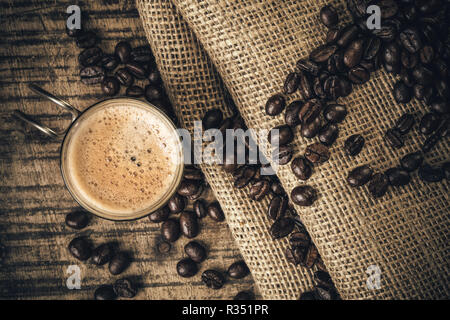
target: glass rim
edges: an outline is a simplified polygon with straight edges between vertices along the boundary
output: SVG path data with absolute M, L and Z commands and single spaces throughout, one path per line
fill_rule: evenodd
M 168 189 L 161 198 L 156 201 L 150 206 L 144 209 L 135 212 L 122 214 L 98 208 L 88 203 L 76 190 L 71 184 L 68 176 L 65 158 L 67 151 L 69 138 L 73 132 L 73 128 L 88 115 L 93 112 L 97 111 L 98 108 L 107 108 L 110 101 L 114 101 L 133 102 L 133 105 L 152 112 L 158 116 L 175 134 L 177 128 L 174 123 L 164 112 L 154 105 L 146 101 L 130 97 L 114 97 L 101 100 L 90 106 L 77 117 L 69 127 L 63 139 L 60 154 L 60 168 L 64 183 L 72 198 L 82 207 L 89 212 L 103 219 L 114 221 L 131 221 L 140 219 L 154 212 L 164 206 L 175 193 L 182 179 L 184 170 L 184 161 L 182 141 L 176 136 L 177 145 L 176 150 L 178 160 L 177 168 L 174 177 Z

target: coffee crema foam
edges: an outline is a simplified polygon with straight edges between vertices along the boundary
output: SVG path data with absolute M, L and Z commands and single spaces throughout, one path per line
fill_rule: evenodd
M 67 151 L 67 157 L 68 171 L 74 188 L 94 207 L 114 213 L 124 214 L 138 212 L 147 208 L 162 198 L 169 189 L 176 173 L 178 162 L 175 137 L 171 128 L 167 126 L 151 112 L 139 107 L 124 105 L 115 105 L 98 110 L 80 123 L 73 136 Z

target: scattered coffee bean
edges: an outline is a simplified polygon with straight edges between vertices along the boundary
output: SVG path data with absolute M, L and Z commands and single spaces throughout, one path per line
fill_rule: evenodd
M 319 257 L 319 255 L 318 251 L 316 247 L 312 242 L 311 245 L 309 247 L 303 262 L 304 266 L 308 268 L 312 268 L 315 264 Z
M 279 145 L 284 145 L 288 144 L 292 142 L 294 138 L 294 134 L 291 128 L 287 125 L 282 125 L 280 126 L 275 127 L 269 132 L 268 139 L 268 140 L 271 144 L 278 142 Z
M 185 198 L 177 193 L 175 193 L 169 200 L 167 204 L 168 207 L 172 214 L 173 213 L 174 214 L 179 213 L 184 210 L 185 206 L 186 206 L 186 202 Z
M 335 45 L 324 45 L 317 48 L 310 53 L 310 58 L 312 61 L 320 64 L 325 62 L 337 51 L 338 47 Z
M 324 112 L 324 116 L 326 120 L 333 123 L 337 123 L 342 122 L 345 118 L 347 114 L 347 110 L 346 110 L 345 106 L 338 104 L 330 104 L 325 108 Z
M 146 85 L 144 89 L 144 95 L 147 101 L 151 102 L 160 100 L 164 99 L 164 94 L 163 90 L 160 86 Z
M 188 238 L 193 238 L 197 236 L 199 232 L 199 226 L 197 217 L 195 213 L 191 211 L 185 211 L 180 214 L 179 222 L 180 220 L 180 227 L 182 234 Z
M 171 248 L 171 244 L 169 242 L 165 241 L 160 241 L 157 245 L 157 249 L 159 253 L 164 254 L 166 254 L 170 252 Z
M 413 115 L 409 113 L 406 113 L 398 119 L 395 125 L 395 128 L 403 135 L 407 134 L 411 129 L 413 126 L 415 122 L 414 116 Z
M 405 155 L 400 161 L 401 165 L 403 169 L 409 172 L 412 172 L 419 168 L 419 167 L 422 163 L 424 158 L 421 152 L 415 152 Z
M 66 215 L 65 221 L 66 225 L 74 229 L 75 229 L 79 230 L 84 228 L 88 225 L 89 221 L 89 217 L 87 213 L 83 211 L 76 211 L 70 213 Z
M 190 258 L 184 258 L 178 262 L 176 267 L 178 275 L 179 275 L 186 278 L 194 276 L 198 271 L 198 267 L 196 263 Z
M 195 241 L 191 241 L 185 245 L 184 250 L 187 255 L 195 262 L 199 263 L 204 261 L 206 258 L 206 249 L 199 243 Z
M 296 65 L 299 71 L 305 72 L 313 76 L 318 76 L 320 70 L 320 66 L 316 63 L 310 60 L 306 59 L 302 59 L 298 61 Z
M 143 88 L 135 85 L 133 86 L 131 86 L 126 89 L 126 94 L 127 96 L 136 98 L 141 97 L 144 95 L 144 91 Z
M 292 158 L 293 152 L 292 147 L 289 145 L 283 145 L 279 146 L 278 150 L 275 150 L 272 156 L 273 156 L 273 159 L 278 159 L 278 164 L 281 165 L 285 165 L 289 163 Z
M 161 232 L 163 239 L 169 242 L 173 242 L 177 240 L 179 238 L 181 230 L 180 229 L 180 222 L 172 218 L 170 218 L 162 223 L 161 228 Z
M 289 73 L 285 80 L 283 92 L 286 94 L 293 94 L 298 89 L 300 82 L 300 78 L 298 73 L 294 72 L 290 73 Z
M 407 28 L 400 33 L 400 41 L 405 49 L 411 53 L 415 53 L 419 51 L 421 49 L 422 45 L 421 36 L 420 38 L 419 32 L 415 29 L 411 28 Z
M 132 61 L 129 61 L 129 62 L 125 64 L 126 69 L 135 77 L 139 79 L 145 79 L 147 75 L 146 69 L 140 64 L 136 62 Z
M 358 65 L 361 61 L 362 57 L 364 53 L 364 46 L 365 42 L 364 39 L 357 39 L 353 41 L 352 41 L 346 49 L 344 53 L 343 60 L 345 65 L 350 69 Z
M 291 198 L 294 203 L 300 206 L 311 206 L 317 198 L 317 193 L 315 189 L 309 186 L 303 185 L 305 186 L 299 186 L 294 188 L 291 193 Z
M 279 94 L 276 94 L 268 99 L 268 100 L 265 107 L 266 113 L 267 115 L 271 116 L 275 116 L 280 114 L 284 109 L 286 105 L 286 104 L 285 100 L 283 96 Z
M 282 217 L 275 221 L 272 225 L 270 229 L 270 233 L 273 239 L 279 239 L 285 237 L 290 234 L 293 230 L 295 226 L 295 223 L 293 219 L 288 217 Z
M 344 148 L 347 154 L 350 156 L 354 157 L 358 155 L 361 151 L 364 146 L 365 142 L 365 139 L 359 134 L 355 134 L 346 139 L 345 143 L 344 144 Z
M 113 96 L 117 94 L 119 92 L 120 88 L 120 84 L 116 78 L 112 77 L 106 77 L 103 81 L 101 87 L 104 94 L 108 96 Z
M 153 63 L 154 61 L 154 57 L 151 50 L 149 46 L 138 46 L 140 47 L 133 48 L 130 55 L 131 60 L 142 64 L 146 64 Z
M 330 28 L 337 25 L 338 21 L 338 16 L 335 10 L 332 6 L 323 6 L 320 12 L 320 17 L 323 24 L 329 28 Z
M 338 126 L 335 124 L 331 123 L 327 123 L 318 133 L 319 141 L 326 146 L 329 147 L 335 142 L 338 136 L 339 132 Z
M 135 286 L 130 279 L 126 278 L 122 278 L 115 281 L 113 288 L 117 296 L 127 298 L 132 298 L 137 294 L 137 290 Z
M 115 300 L 117 297 L 112 285 L 102 285 L 96 289 L 94 293 L 94 299 L 97 300 Z
M 250 271 L 244 260 L 240 260 L 230 265 L 227 272 L 230 277 L 236 279 L 241 279 L 247 276 L 250 272 Z
M 301 135 L 305 138 L 311 139 L 315 137 L 317 135 L 321 128 L 322 124 L 319 116 L 315 120 L 308 124 L 304 123 L 301 126 Z
M 389 145 L 397 149 L 401 148 L 404 144 L 403 139 L 399 130 L 397 129 L 390 129 L 386 131 L 385 138 Z
M 292 171 L 297 178 L 304 181 L 308 180 L 311 176 L 313 171 L 313 166 L 311 162 L 305 158 L 303 157 L 297 157 L 292 161 L 291 166 Z
M 274 195 L 278 196 L 282 196 L 285 195 L 285 191 L 283 187 L 279 181 L 274 181 L 271 185 L 271 191 Z
M 117 56 L 121 63 L 125 64 L 129 62 L 131 57 L 131 53 L 132 49 L 130 44 L 126 41 L 121 41 L 116 45 L 115 50 L 115 55 Z
M 388 169 L 385 173 L 389 181 L 390 185 L 395 186 L 403 186 L 409 183 L 410 181 L 410 177 L 409 173 L 405 170 L 399 167 L 395 168 Z
M 411 89 L 410 89 L 404 82 L 400 81 L 395 84 L 394 89 L 394 97 L 397 103 L 407 103 L 411 101 L 412 95 Z
M 197 180 L 183 180 L 180 184 L 180 185 L 177 192 L 178 192 L 178 194 L 185 197 L 193 195 L 197 193 L 200 187 L 201 183 Z
M 200 219 L 204 218 L 207 214 L 205 203 L 203 200 L 199 199 L 200 200 L 196 200 L 193 205 L 193 208 L 196 214 L 198 219 Z
M 103 265 L 110 261 L 113 255 L 114 251 L 111 243 L 104 243 L 93 250 L 92 255 L 92 261 L 97 265 Z
M 225 278 L 221 272 L 214 270 L 210 269 L 203 272 L 201 278 L 203 283 L 209 288 L 214 289 L 218 289 L 222 288 L 225 282 Z
M 131 258 L 128 253 L 124 252 L 117 252 L 111 259 L 109 263 L 108 268 L 111 274 L 116 275 L 120 274 L 121 273 L 127 269 L 131 262 Z
M 159 71 L 156 69 L 151 71 L 150 71 L 148 75 L 148 79 L 150 84 L 156 86 L 157 86 L 161 85 L 162 81 Z
M 90 257 L 92 252 L 91 243 L 84 237 L 78 237 L 74 239 L 69 243 L 68 248 L 69 252 L 77 259 L 81 261 L 85 261 L 86 260 Z
M 313 143 L 315 144 L 309 145 L 306 148 L 305 154 L 305 158 L 314 164 L 320 164 L 324 163 L 329 160 L 330 156 L 330 153 L 328 147 L 327 147 L 322 144 L 318 143 Z
M 363 165 L 356 168 L 352 170 L 349 174 L 347 178 L 347 181 L 351 187 L 358 187 L 362 186 L 367 183 L 371 179 L 373 171 L 372 171 L 371 167 L 367 165 Z
M 347 47 L 350 43 L 352 41 L 357 38 L 357 37 L 359 33 L 358 27 L 355 25 L 349 25 L 343 29 L 338 40 L 337 39 L 337 44 L 342 48 L 343 48 Z
M 267 180 L 263 179 L 259 179 L 261 180 L 257 180 L 251 184 L 250 189 L 249 195 L 251 199 L 257 201 L 261 201 L 269 192 L 270 188 L 270 184 Z
M 102 50 L 98 47 L 94 47 L 86 49 L 80 53 L 78 59 L 80 64 L 85 67 L 93 66 L 97 64 L 102 60 L 103 54 Z
M 349 80 L 353 83 L 356 84 L 363 84 L 370 80 L 370 74 L 368 70 L 361 66 L 355 66 L 349 70 L 347 75 Z
M 106 70 L 111 71 L 115 69 L 118 66 L 119 62 L 115 56 L 113 55 L 105 55 L 101 58 L 100 63 L 100 65 Z
M 285 115 L 285 121 L 287 125 L 293 128 L 297 126 L 301 123 L 299 116 L 300 111 L 303 106 L 303 102 L 298 100 L 293 102 L 286 108 Z
M 208 205 L 207 210 L 208 216 L 214 220 L 220 222 L 225 220 L 225 216 L 221 208 L 219 203 L 216 201 L 217 202 L 212 202 L 212 203 Z
M 269 205 L 267 213 L 268 217 L 273 220 L 276 220 L 284 216 L 288 207 L 288 200 L 286 197 L 282 196 L 277 196 L 273 197 Z
M 301 123 L 303 123 L 307 124 L 313 122 L 319 115 L 322 110 L 322 105 L 319 100 L 315 99 L 314 99 L 307 101 L 302 107 L 298 115 Z
M 426 163 L 425 163 L 419 168 L 418 172 L 420 179 L 423 181 L 431 183 L 439 182 L 443 180 L 445 176 L 445 173 L 442 167 L 435 167 L 430 165 Z
M 89 66 L 91 67 L 86 67 L 80 70 L 80 78 L 83 83 L 87 85 L 92 85 L 100 83 L 104 80 L 105 76 L 105 71 L 102 67 L 96 66 Z
M 121 68 L 116 71 L 115 76 L 120 83 L 121 84 L 124 86 L 129 87 L 133 84 L 134 80 L 134 78 L 132 74 L 126 69 L 125 68 Z
M 389 181 L 386 175 L 381 173 L 376 173 L 378 174 L 374 174 L 370 181 L 368 185 L 368 189 L 371 194 L 374 198 L 378 198 L 384 196 L 384 195 L 387 191 L 389 185 Z
M 299 265 L 303 265 L 308 248 L 309 247 L 294 247 L 290 248 L 287 248 L 285 252 L 285 256 L 288 262 L 296 266 Z

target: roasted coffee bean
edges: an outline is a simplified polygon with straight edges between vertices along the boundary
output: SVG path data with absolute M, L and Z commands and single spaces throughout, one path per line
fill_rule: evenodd
M 179 223 L 180 221 L 180 229 L 183 235 L 187 237 L 188 238 L 193 238 L 197 236 L 199 232 L 199 228 L 198 219 L 195 213 L 191 211 L 185 211 L 180 214 Z
M 130 97 L 136 97 L 134 98 L 141 97 L 144 95 L 144 89 L 141 87 L 134 85 L 135 86 L 131 86 L 126 89 L 126 95 Z
M 403 82 L 402 81 L 398 81 L 394 86 L 394 97 L 397 103 L 407 103 L 411 101 L 412 95 L 411 89 Z
M 129 62 L 131 58 L 131 53 L 132 49 L 130 44 L 126 41 L 121 41 L 116 45 L 115 50 L 115 55 L 117 56 L 121 63 L 125 64 Z
M 344 149 L 348 155 L 353 157 L 358 155 L 361 151 L 364 146 L 365 142 L 365 139 L 359 134 L 355 134 L 346 139 L 345 143 L 344 144 Z
M 157 244 L 157 249 L 160 254 L 166 254 L 170 252 L 171 248 L 171 244 L 169 242 L 165 241 L 159 241 Z
M 395 168 L 392 168 L 387 170 L 385 174 L 387 177 L 391 186 L 403 186 L 409 183 L 410 181 L 410 177 L 409 173 L 405 170 L 399 167 Z
M 387 73 L 392 73 L 390 74 L 396 75 L 400 74 L 401 70 L 400 64 L 392 65 L 385 63 L 384 66 L 384 68 Z
M 284 216 L 288 207 L 288 199 L 284 196 L 276 196 L 274 197 L 273 197 L 269 205 L 267 213 L 268 217 L 273 220 L 276 220 Z
M 254 294 L 250 291 L 241 291 L 232 299 L 235 300 L 253 300 L 255 299 Z
M 294 188 L 291 193 L 291 198 L 294 203 L 300 206 L 310 206 L 314 203 L 317 198 L 317 193 L 315 189 L 309 186 L 305 185 L 301 186 L 299 186 Z
M 349 70 L 347 75 L 349 80 L 353 83 L 356 84 L 362 84 L 370 80 L 370 73 L 364 68 L 360 66 L 356 66 Z
M 364 53 L 364 39 L 357 39 L 350 43 L 350 44 L 346 49 L 344 53 L 343 59 L 344 63 L 348 68 L 352 68 L 358 65 L 360 62 Z
M 76 38 L 76 45 L 80 48 L 88 48 L 92 47 L 96 45 L 98 41 L 98 37 L 97 36 L 94 32 L 90 31 L 85 31 L 87 32 L 81 32 Z
M 225 278 L 221 272 L 214 270 L 211 269 L 204 271 L 201 276 L 202 282 L 209 288 L 214 289 L 218 289 L 222 288 L 225 282 Z
M 320 70 L 320 66 L 316 63 L 308 59 L 302 59 L 298 61 L 296 65 L 299 71 L 305 72 L 313 76 L 318 76 Z
M 381 39 L 386 42 L 391 42 L 397 37 L 398 33 L 398 28 L 396 22 L 392 20 L 384 20 L 380 28 L 373 29 L 372 32 L 373 35 L 380 38 Z
M 206 258 L 206 249 L 199 243 L 195 241 L 191 241 L 185 245 L 184 250 L 187 255 L 194 261 L 198 263 L 203 262 Z
M 134 80 L 134 78 L 132 74 L 126 69 L 125 68 L 121 68 L 116 71 L 115 76 L 120 83 L 121 84 L 127 87 L 129 87 L 133 84 Z
M 443 164 L 442 167 L 444 171 L 444 175 L 446 180 L 449 181 L 450 179 L 450 162 L 447 162 Z
M 266 114 L 270 116 L 275 116 L 280 114 L 284 109 L 286 105 L 285 98 L 280 94 L 276 94 L 268 99 L 268 100 L 265 107 Z
M 292 147 L 289 145 L 281 145 L 283 146 L 279 146 L 278 150 L 273 152 L 273 160 L 278 159 L 278 164 L 281 165 L 285 165 L 289 163 L 291 161 L 293 153 Z
M 344 58 L 343 53 L 342 51 L 338 51 L 338 52 L 332 55 L 327 61 L 327 71 L 331 73 L 331 74 L 344 73 L 347 69 L 346 65 L 344 63 Z
M 131 60 L 142 64 L 146 64 L 153 63 L 154 61 L 154 57 L 149 46 L 138 46 L 140 47 L 133 48 L 131 52 L 130 57 Z
M 439 100 L 434 102 L 433 102 L 430 107 L 432 111 L 433 111 L 440 114 L 445 114 L 450 113 L 450 106 L 449 102 L 443 100 Z
M 326 272 L 321 270 L 319 270 L 314 273 L 314 279 L 317 284 L 323 287 L 330 288 L 332 288 L 334 285 L 330 275 Z
M 276 127 L 275 127 L 270 131 L 268 136 L 268 140 L 271 144 L 279 142 L 277 143 L 280 145 L 286 145 L 292 142 L 294 138 L 294 134 L 290 126 L 286 125 L 281 125 Z
M 448 102 L 448 101 L 450 97 L 450 92 L 448 84 L 448 82 L 444 80 L 439 80 L 435 82 L 435 86 L 436 92 L 439 96 L 442 99 Z M 448 103 L 447 102 L 447 108 L 446 106 L 447 112 L 449 111 Z
M 318 133 L 319 141 L 326 146 L 330 147 L 336 140 L 338 136 L 339 132 L 338 126 L 335 124 L 331 123 L 327 123 Z
M 68 246 L 68 249 L 72 256 L 81 261 L 85 261 L 86 260 L 90 257 L 92 252 L 91 243 L 84 237 L 77 237 L 70 242 Z
M 119 92 L 120 88 L 120 84 L 116 78 L 112 77 L 105 77 L 105 78 L 102 83 L 101 86 L 103 93 L 108 96 L 113 96 L 117 94 Z
M 415 122 L 414 116 L 413 115 L 409 113 L 406 113 L 400 117 L 397 121 L 395 125 L 395 128 L 399 130 L 399 132 L 403 135 L 407 134 L 411 129 L 413 126 Z
M 146 99 L 146 100 L 150 102 L 164 99 L 164 92 L 161 86 L 146 85 L 144 89 L 144 95 Z
M 388 143 L 388 144 L 394 148 L 399 149 L 399 148 L 403 147 L 404 143 L 403 139 L 399 130 L 397 129 L 388 129 L 385 135 L 385 139 Z
M 112 285 L 101 285 L 95 290 L 94 295 L 94 299 L 97 300 L 115 300 L 117 297 L 116 293 L 115 293 Z
M 305 256 L 304 262 L 304 266 L 308 268 L 312 268 L 315 264 L 317 261 L 319 257 L 319 255 L 318 251 L 316 247 L 312 242 L 311 245 L 309 247 Z
M 270 229 L 270 233 L 273 239 L 279 239 L 285 237 L 290 234 L 293 230 L 295 226 L 295 223 L 293 219 L 288 217 L 284 217 L 277 219 L 272 225 Z
M 365 60 L 373 60 L 377 56 L 380 51 L 382 45 L 382 41 L 378 38 L 374 37 L 371 37 L 367 39 L 364 51 L 363 58 Z
M 113 256 L 114 252 L 113 247 L 111 243 L 104 243 L 93 250 L 92 255 L 92 261 L 97 265 L 103 265 L 110 261 Z
M 65 221 L 66 225 L 70 227 L 71 228 L 79 230 L 84 228 L 88 225 L 89 221 L 89 217 L 87 213 L 82 211 L 74 211 L 76 212 L 71 212 L 66 216 Z
M 371 179 L 373 171 L 372 170 L 370 166 L 366 165 L 362 165 L 352 170 L 349 174 L 347 178 L 347 181 L 351 187 L 359 187 L 365 185 Z
M 272 193 L 277 196 L 282 196 L 286 195 L 285 191 L 283 187 L 279 181 L 273 181 L 270 188 Z
M 202 219 L 203 218 L 207 215 L 207 211 L 206 209 L 204 200 L 199 199 L 194 202 L 193 207 L 198 219 Z
M 86 49 L 79 54 L 78 58 L 79 64 L 85 67 L 92 66 L 93 66 L 97 64 L 102 60 L 103 54 L 102 50 L 98 47 L 94 47 Z
M 332 100 L 336 100 L 340 97 L 343 96 L 340 78 L 337 76 L 331 76 L 325 80 L 324 83 L 324 91 L 328 99 Z
M 301 123 L 299 116 L 300 111 L 303 106 L 303 102 L 301 101 L 294 101 L 286 108 L 285 115 L 285 121 L 287 125 L 293 128 L 297 126 Z
M 413 88 L 413 92 L 415 97 L 419 100 L 425 101 L 429 101 L 431 98 L 433 94 L 433 88 L 431 87 L 426 87 L 422 85 L 418 84 L 415 84 Z
M 313 50 L 310 54 L 310 58 L 313 62 L 318 63 L 322 63 L 326 62 L 337 50 L 339 48 L 335 45 L 323 45 Z
M 442 181 L 444 179 L 445 175 L 443 168 L 439 167 L 435 167 L 430 165 L 426 163 L 425 163 L 418 169 L 418 174 L 421 180 L 426 182 L 433 183 Z
M 207 210 L 208 216 L 214 220 L 220 222 L 225 220 L 225 216 L 221 208 L 219 203 L 216 201 L 217 202 L 212 202 L 212 203 L 208 205 Z
M 297 178 L 304 181 L 308 180 L 311 176 L 313 171 L 313 166 L 311 162 L 305 158 L 303 157 L 297 157 L 292 161 L 291 166 L 292 171 Z
M 400 76 L 401 81 L 408 87 L 411 88 L 413 88 L 415 84 L 415 80 L 410 71 L 406 69 L 402 69 Z M 412 90 L 411 89 L 411 94 L 413 94 Z
M 323 113 L 326 120 L 333 123 L 337 123 L 342 122 L 345 118 L 347 114 L 347 110 L 345 106 L 338 104 L 329 104 L 325 109 Z
M 345 97 L 351 94 L 353 87 L 352 83 L 345 77 L 342 76 L 339 78 L 340 94 L 343 97 Z
M 253 166 L 249 166 L 245 165 L 237 169 L 233 174 L 233 175 L 235 179 L 235 183 L 234 184 L 236 188 L 241 189 L 247 186 L 256 174 L 257 168 Z
M 301 94 L 303 99 L 306 100 L 312 98 L 314 95 L 312 84 L 309 78 L 306 74 L 302 73 L 300 73 L 299 78 L 299 90 Z
M 416 152 L 405 155 L 400 161 L 401 165 L 403 169 L 409 172 L 412 172 L 419 168 L 423 161 L 423 154 L 420 152 Z
M 401 54 L 401 60 L 402 66 L 406 68 L 407 69 L 413 69 L 417 66 L 419 62 L 419 58 L 418 54 L 412 54 L 405 50 L 403 50 Z
M 155 223 L 163 222 L 163 221 L 167 220 L 170 214 L 170 210 L 168 206 L 165 206 L 149 214 L 149 220 Z
M 124 278 L 116 280 L 113 286 L 114 292 L 118 295 L 116 296 L 127 298 L 132 298 L 137 294 L 137 290 L 135 286 L 131 280 L 127 278 Z
M 184 179 L 193 180 L 203 180 L 204 178 L 204 176 L 202 172 L 199 168 L 197 168 L 194 166 L 186 166 L 184 169 L 183 175 Z
M 398 11 L 399 8 L 396 0 L 379 0 L 381 1 L 377 1 L 377 5 L 380 7 L 381 11 L 381 18 L 384 19 L 388 19 L 393 17 L 397 15 Z
M 169 242 L 175 242 L 180 236 L 180 225 L 179 221 L 172 218 L 170 218 L 163 222 L 161 226 L 161 232 L 163 239 Z
M 178 194 L 185 197 L 193 195 L 197 193 L 200 187 L 201 184 L 202 183 L 197 180 L 183 180 L 177 190 Z
M 313 292 L 316 300 L 334 300 L 335 298 L 334 292 L 332 288 L 324 287 L 319 285 L 315 287 Z
M 348 46 L 354 39 L 356 39 L 359 33 L 358 27 L 355 25 L 349 25 L 343 29 L 338 40 L 337 39 L 337 44 L 342 48 L 344 48 Z
M 203 118 L 202 122 L 204 130 L 212 129 L 212 128 L 216 129 L 219 128 L 223 120 L 223 112 L 218 109 L 212 109 L 208 111 L 207 111 Z
M 244 260 L 240 260 L 235 262 L 229 266 L 227 273 L 229 277 L 236 279 L 241 279 L 247 276 L 250 272 L 250 271 Z
M 378 174 L 374 174 L 370 181 L 368 185 L 368 189 L 371 194 L 374 198 L 378 198 L 384 196 L 387 190 L 389 185 L 389 181 L 386 175 L 381 173 L 376 173 Z
M 330 156 L 329 148 L 320 143 L 313 143 L 315 144 L 308 145 L 306 148 L 305 154 L 305 158 L 314 164 L 320 164 L 324 163 L 329 160 Z
M 313 291 L 307 291 L 303 292 L 300 296 L 298 300 L 303 300 L 307 301 L 312 300 L 316 300 L 316 297 Z
M 295 232 L 290 235 L 289 242 L 292 247 L 298 247 L 306 249 L 309 248 L 311 240 L 309 236 L 306 232 L 306 230 L 303 232 Z
M 300 82 L 300 78 L 299 74 L 295 72 L 290 72 L 286 78 L 284 85 L 283 90 L 285 94 L 290 94 L 294 93 L 298 89 Z
M 250 187 L 249 196 L 252 200 L 259 201 L 260 201 L 269 193 L 270 187 L 270 182 L 265 179 L 260 179 L 253 182 Z
M 129 62 L 125 64 L 126 69 L 134 76 L 139 79 L 145 79 L 147 75 L 147 71 L 146 70 L 142 65 L 137 62 L 131 61 L 129 61 Z
M 412 72 L 412 74 L 417 83 L 426 86 L 430 85 L 433 81 L 434 80 L 434 76 L 432 70 L 425 66 L 422 65 L 418 65 Z
M 131 262 L 131 257 L 125 252 L 117 252 L 112 258 L 109 263 L 108 268 L 111 274 L 116 275 L 120 274 L 121 273 L 127 269 Z
M 305 123 L 301 125 L 301 133 L 302 137 L 311 139 L 315 137 L 317 135 L 321 128 L 321 122 L 320 117 L 317 117 L 315 120 L 310 123 L 307 124 Z
M 332 28 L 328 30 L 327 33 L 325 42 L 328 44 L 333 44 L 338 40 L 340 36 L 341 30 L 337 28 Z
M 100 65 L 106 70 L 111 71 L 115 69 L 118 66 L 119 62 L 115 56 L 113 55 L 105 55 L 101 58 L 100 63 Z
M 382 54 L 384 62 L 389 65 L 395 65 L 395 66 L 399 65 L 400 61 L 401 50 L 397 43 L 393 42 L 384 46 L 383 51 L 382 49 Z
M 298 114 L 301 123 L 309 124 L 310 123 L 314 121 L 319 115 L 322 110 L 322 106 L 321 102 L 317 99 L 314 99 L 307 101 L 300 110 L 299 115 Z
M 313 89 L 316 96 L 321 99 L 325 99 L 326 98 L 326 94 L 324 89 L 323 84 L 320 78 L 314 78 L 313 83 Z
M 159 71 L 156 68 L 155 70 L 151 70 L 148 74 L 148 79 L 150 84 L 156 86 L 157 86 L 161 85 L 162 81 Z
M 411 53 L 415 53 L 419 51 L 421 49 L 422 45 L 422 41 L 419 32 L 415 29 L 411 28 L 407 28 L 400 33 L 400 41 L 405 49 L 409 52 Z
M 78 29 L 75 27 L 70 29 L 66 27 L 66 32 L 68 36 L 74 38 L 72 37 L 76 37 L 80 36 L 83 31 L 82 28 Z
M 329 28 L 333 27 L 333 26 L 337 25 L 338 21 L 338 17 L 337 13 L 333 7 L 331 6 L 325 6 L 321 9 L 320 14 L 320 18 L 323 24 Z
M 196 263 L 190 258 L 184 258 L 178 262 L 176 267 L 178 275 L 185 278 L 192 277 L 198 272 L 198 267 Z
M 180 212 L 183 211 L 186 205 L 186 201 L 185 198 L 176 193 L 170 198 L 167 205 L 170 211 L 175 214 Z
M 423 64 L 429 64 L 433 62 L 434 56 L 434 50 L 432 46 L 424 46 L 420 51 L 419 55 L 420 59 Z

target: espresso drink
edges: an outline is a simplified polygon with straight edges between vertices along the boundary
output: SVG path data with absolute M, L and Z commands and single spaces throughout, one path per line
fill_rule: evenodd
M 128 99 L 116 99 L 102 102 L 105 105 L 96 106 L 86 112 L 71 130 L 71 135 L 65 149 L 65 177 L 76 197 L 90 207 L 123 218 L 148 210 L 163 199 L 167 195 L 177 182 L 177 174 L 181 165 L 180 158 L 179 142 L 174 127 L 155 110 L 148 107 L 143 107 L 140 101 Z

